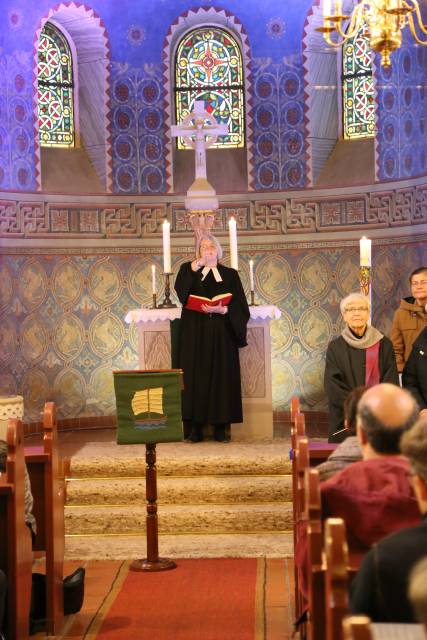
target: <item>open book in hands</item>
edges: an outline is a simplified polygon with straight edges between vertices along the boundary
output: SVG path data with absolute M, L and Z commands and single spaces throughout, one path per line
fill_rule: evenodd
M 188 298 L 186 304 L 184 308 L 203 313 L 207 313 L 202 310 L 202 305 L 211 306 L 216 306 L 219 304 L 226 307 L 232 298 L 232 293 L 224 293 L 213 297 L 212 299 L 206 297 L 190 294 Z

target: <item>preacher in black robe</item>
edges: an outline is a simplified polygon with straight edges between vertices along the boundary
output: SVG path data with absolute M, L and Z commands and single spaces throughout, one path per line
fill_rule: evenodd
M 183 306 L 181 318 L 178 351 L 178 366 L 184 370 L 184 388 L 182 400 L 182 414 L 187 433 L 190 426 L 215 425 L 224 425 L 243 422 L 239 353 L 238 349 L 247 345 L 246 338 L 246 328 L 250 315 L 248 306 L 238 272 L 234 269 L 226 267 L 218 263 L 217 268 L 223 282 L 217 282 L 211 269 L 202 281 L 202 269 L 193 272 L 190 261 L 181 266 L 175 282 L 175 290 L 181 303 L 185 305 L 190 294 L 211 298 L 222 293 L 232 293 L 232 298 L 228 305 L 228 312 L 224 315 L 216 313 L 211 314 L 188 310 Z

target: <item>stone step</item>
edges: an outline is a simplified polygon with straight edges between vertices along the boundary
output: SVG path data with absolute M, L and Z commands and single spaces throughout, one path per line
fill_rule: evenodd
M 234 534 L 176 535 L 159 535 L 159 556 L 177 559 L 183 558 L 270 557 L 281 557 L 293 555 L 293 535 L 290 531 L 285 533 L 259 534 Z M 116 559 L 122 560 L 146 558 L 146 537 L 139 535 L 102 535 L 98 534 L 93 536 L 66 536 L 65 547 L 65 556 L 67 560 Z
M 268 504 L 233 504 L 219 505 L 215 504 L 183 506 L 167 505 L 160 507 L 158 515 L 160 534 L 171 534 L 227 533 L 282 532 L 292 530 L 292 504 L 287 502 Z M 142 535 L 146 529 L 146 506 L 133 506 L 131 510 L 128 506 L 103 506 L 95 507 L 91 505 L 86 507 L 65 506 L 65 534 L 128 534 Z
M 292 501 L 292 491 L 291 476 L 280 476 L 224 476 L 180 477 L 159 477 L 157 484 L 159 505 L 164 504 L 241 503 L 288 501 Z M 145 478 L 133 478 L 117 477 L 113 479 L 73 479 L 67 481 L 66 500 L 68 506 L 99 505 L 145 505 Z
M 289 459 L 289 440 L 284 440 L 264 443 L 227 443 L 205 442 L 194 444 L 185 442 L 158 444 L 156 448 L 157 456 L 157 476 L 248 475 L 258 475 L 291 474 L 291 465 Z M 111 443 L 106 454 L 105 448 L 100 450 L 95 445 L 86 447 L 70 460 L 67 476 L 72 478 L 85 477 L 140 477 L 145 475 L 145 447 L 141 445 L 119 445 Z

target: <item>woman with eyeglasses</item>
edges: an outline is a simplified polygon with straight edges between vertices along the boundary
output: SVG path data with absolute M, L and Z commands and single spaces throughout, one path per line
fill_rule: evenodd
M 369 387 L 382 382 L 388 382 L 398 385 L 399 381 L 394 352 L 392 342 L 378 330 L 369 324 L 370 312 L 370 300 L 361 293 L 352 293 L 341 300 L 340 309 L 345 325 L 341 335 L 330 342 L 327 349 L 324 382 L 325 391 L 329 401 L 329 442 L 341 442 L 347 437 L 348 433 L 344 425 L 344 419 L 343 408 L 345 399 L 351 390 L 359 386 Z

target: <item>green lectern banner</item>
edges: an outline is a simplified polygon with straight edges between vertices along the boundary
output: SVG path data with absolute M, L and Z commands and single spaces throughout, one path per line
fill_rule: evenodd
M 169 370 L 159 371 L 117 371 L 113 373 L 116 401 L 118 426 L 117 435 L 117 444 L 140 444 L 179 441 L 183 440 L 183 433 L 181 409 L 182 370 Z

